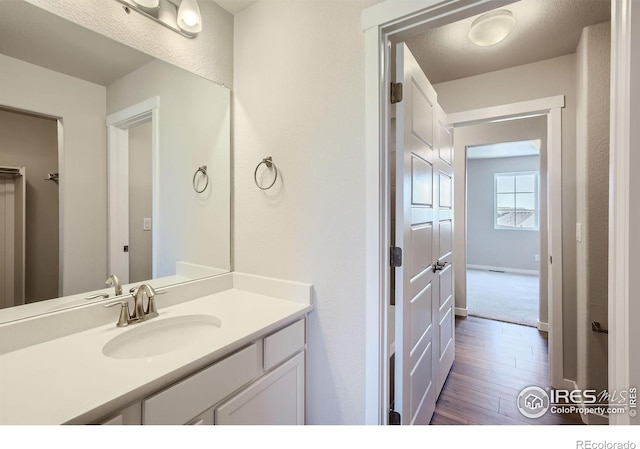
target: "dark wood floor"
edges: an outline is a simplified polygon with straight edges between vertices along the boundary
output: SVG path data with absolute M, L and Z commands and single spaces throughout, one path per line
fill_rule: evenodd
M 547 334 L 539 331 L 535 328 L 474 317 L 456 318 L 456 356 L 453 366 L 437 403 L 431 423 L 435 425 L 458 424 L 582 424 L 579 415 L 561 415 L 548 413 L 537 419 L 526 418 L 517 410 L 516 402 L 519 392 L 525 387 L 533 385 L 547 388 L 550 384 L 548 368 L 548 349 Z

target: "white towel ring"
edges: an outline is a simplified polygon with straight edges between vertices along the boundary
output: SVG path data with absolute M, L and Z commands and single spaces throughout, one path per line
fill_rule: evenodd
M 278 177 L 278 171 L 277 166 L 273 162 L 271 156 L 263 159 L 256 167 L 254 174 L 254 181 L 257 187 L 262 190 L 267 190 L 271 188 L 275 183 Z M 257 179 L 257 174 L 259 167 L 264 164 L 268 168 L 273 168 L 275 174 L 272 182 L 266 187 L 262 187 L 259 183 Z
M 199 194 L 204 192 L 207 188 L 209 183 L 209 177 L 207 171 L 207 167 L 208 166 L 204 165 L 198 168 L 195 172 L 192 180 L 194 191 Z M 196 180 L 198 173 L 202 173 L 202 174 L 205 179 L 205 185 L 200 191 L 197 187 Z

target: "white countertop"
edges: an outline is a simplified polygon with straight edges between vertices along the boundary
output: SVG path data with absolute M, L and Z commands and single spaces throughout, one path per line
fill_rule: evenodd
M 234 288 L 164 308 L 159 307 L 160 316 L 146 322 L 118 329 L 114 322 L 0 355 L 0 424 L 51 424 L 92 422 L 149 394 L 191 373 L 302 316 L 312 309 L 310 303 L 290 301 Z M 222 324 L 215 337 L 209 341 L 198 341 L 174 352 L 141 359 L 111 359 L 102 353 L 103 345 L 114 337 L 131 329 L 171 317 L 191 314 L 212 315 L 220 319 Z

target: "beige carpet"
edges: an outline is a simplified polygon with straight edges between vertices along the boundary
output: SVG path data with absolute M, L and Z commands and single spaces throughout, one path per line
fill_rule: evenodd
M 469 314 L 476 316 L 532 326 L 537 326 L 539 304 L 539 277 L 535 275 L 530 275 L 510 273 L 502 273 L 472 269 L 467 269 L 467 306 Z

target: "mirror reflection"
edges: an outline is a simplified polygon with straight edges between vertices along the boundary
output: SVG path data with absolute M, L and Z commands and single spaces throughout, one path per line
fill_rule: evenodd
M 24 2 L 1 2 L 0 11 L 0 217 L 0 323 L 115 296 L 115 289 L 104 282 L 114 274 L 125 290 L 144 281 L 158 287 L 230 271 L 230 90 L 111 40 Z

